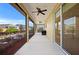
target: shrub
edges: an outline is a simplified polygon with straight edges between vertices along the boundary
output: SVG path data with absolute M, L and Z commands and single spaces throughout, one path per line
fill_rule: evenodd
M 18 30 L 15 28 L 8 28 L 6 31 L 6 32 L 11 33 L 16 33 Z

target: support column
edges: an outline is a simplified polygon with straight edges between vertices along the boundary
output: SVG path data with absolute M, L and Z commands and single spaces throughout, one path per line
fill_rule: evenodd
M 64 21 L 62 17 L 62 10 L 63 12 L 62 7 L 62 3 L 60 6 L 60 19 L 61 25 L 60 36 L 60 46 L 62 47 L 63 40 L 64 36 Z
M 27 14 L 27 23 L 26 21 L 27 25 L 26 23 L 27 29 L 27 43 L 29 40 L 29 16 Z

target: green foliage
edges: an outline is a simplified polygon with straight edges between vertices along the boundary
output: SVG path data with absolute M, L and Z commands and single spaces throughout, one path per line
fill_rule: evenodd
M 9 28 L 5 31 L 9 33 L 14 33 L 18 31 L 16 28 Z

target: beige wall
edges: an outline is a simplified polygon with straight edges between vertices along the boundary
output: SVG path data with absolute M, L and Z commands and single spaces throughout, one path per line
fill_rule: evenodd
M 60 4 L 56 4 L 53 9 L 51 13 L 49 15 L 46 21 L 46 23 L 47 27 L 46 25 L 47 37 L 52 41 L 50 42 L 55 42 L 55 11 L 56 13 L 59 8 Z
M 55 38 L 54 34 L 55 36 L 55 33 L 54 28 L 55 30 L 54 26 L 54 22 L 55 24 L 54 19 L 55 18 L 53 14 L 54 13 L 50 14 L 46 22 L 46 26 L 47 36 L 51 41 L 52 42 L 53 42 Z

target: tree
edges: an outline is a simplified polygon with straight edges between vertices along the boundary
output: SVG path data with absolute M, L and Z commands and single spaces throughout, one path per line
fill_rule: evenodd
M 18 31 L 16 28 L 9 28 L 5 31 L 9 33 L 14 33 Z

